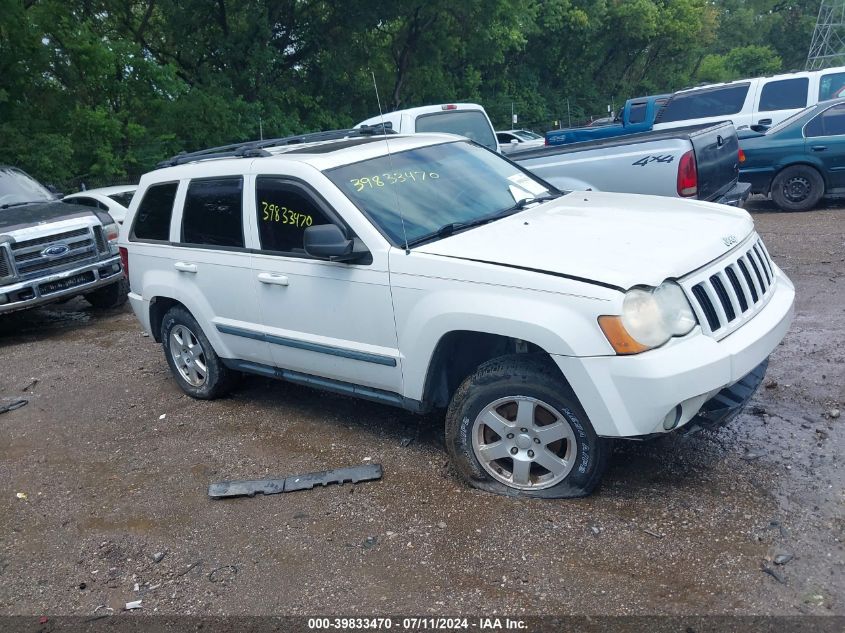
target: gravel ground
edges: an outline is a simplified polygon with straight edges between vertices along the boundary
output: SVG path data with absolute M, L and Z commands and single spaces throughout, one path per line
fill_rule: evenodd
M 82 300 L 0 318 L 0 404 L 25 396 L 29 405 L 0 416 L 0 615 L 41 613 L 87 615 L 103 604 L 118 611 L 127 601 L 142 600 L 145 614 L 453 614 L 457 613 L 700 614 L 845 614 L 845 479 L 842 462 L 845 422 L 834 415 L 845 400 L 845 210 L 829 208 L 802 214 L 781 213 L 755 201 L 754 217 L 771 253 L 798 286 L 797 318 L 784 343 L 773 353 L 766 382 L 743 415 L 719 432 L 620 445 L 602 487 L 591 498 L 573 501 L 528 501 L 493 496 L 468 489 L 449 473 L 442 445 L 442 417 L 421 418 L 398 410 L 259 378 L 248 378 L 232 397 L 214 402 L 193 401 L 182 394 L 170 376 L 160 347 L 144 336 L 129 309 L 106 314 L 94 312 Z M 283 475 L 369 462 L 384 464 L 384 480 L 268 497 L 212 502 L 206 496 L 207 485 L 215 480 Z

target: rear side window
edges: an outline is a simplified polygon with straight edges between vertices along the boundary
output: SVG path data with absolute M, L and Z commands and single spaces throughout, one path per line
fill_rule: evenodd
M 417 118 L 416 123 L 416 133 L 433 132 L 454 134 L 466 137 L 490 149 L 496 150 L 496 140 L 487 118 L 480 110 L 451 110 L 442 112 L 424 115 Z
M 643 122 L 645 120 L 646 112 L 646 103 L 636 103 L 631 106 L 629 116 L 629 123 L 634 124 Z
M 732 115 L 741 111 L 749 89 L 749 83 L 721 87 L 712 89 L 703 89 L 674 95 L 660 113 L 659 123 Z
M 841 135 L 845 135 L 845 104 L 841 104 L 830 108 L 819 114 L 806 125 L 804 131 L 806 137 L 832 136 Z
M 134 191 L 128 191 L 109 195 L 109 199 L 110 198 L 115 201 L 119 204 L 127 208 L 128 208 L 131 202 L 134 195 Z
M 182 242 L 190 244 L 242 248 L 244 244 L 242 210 L 243 179 L 239 177 L 226 177 L 226 178 L 194 180 L 190 182 L 186 196 L 182 221 Z
M 845 89 L 845 73 L 842 72 L 823 75 L 820 79 L 819 92 L 819 101 L 822 101 L 839 97 L 845 95 L 844 87 Z
M 170 225 L 173 207 L 179 183 L 167 183 L 158 185 L 152 185 L 146 191 L 137 211 L 133 232 L 134 238 L 141 240 L 156 240 L 165 241 L 169 240 Z
M 803 108 L 806 108 L 809 82 L 807 77 L 768 82 L 764 85 L 761 94 L 758 112 Z
M 258 177 L 256 184 L 257 222 L 259 229 L 260 246 L 262 250 L 304 256 L 304 232 L 307 227 L 332 223 L 311 195 L 298 186 L 274 177 Z

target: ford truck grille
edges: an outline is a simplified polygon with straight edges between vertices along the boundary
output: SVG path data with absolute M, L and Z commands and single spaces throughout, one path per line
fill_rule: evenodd
M 689 294 L 703 332 L 716 338 L 721 338 L 734 331 L 760 311 L 768 301 L 773 291 L 776 280 L 773 264 L 761 239 L 755 236 L 752 240 L 714 266 L 695 273 L 681 282 Z
M 7 251 L 4 247 L 0 246 L 0 280 L 10 276 L 11 274 L 11 269 L 7 253 Z
M 94 235 L 90 229 L 86 227 L 53 235 L 16 242 L 11 244 L 11 252 L 20 279 L 26 279 L 63 270 L 72 265 L 92 261 L 96 261 L 98 257 L 97 246 Z M 52 246 L 66 246 L 67 250 L 62 254 L 53 255 L 44 252 Z

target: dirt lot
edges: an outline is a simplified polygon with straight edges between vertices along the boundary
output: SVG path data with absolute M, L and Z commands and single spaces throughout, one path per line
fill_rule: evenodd
M 845 614 L 845 467 L 845 419 L 829 415 L 845 403 L 845 210 L 831 208 L 803 214 L 778 213 L 764 203 L 756 205 L 755 219 L 772 255 L 798 288 L 797 318 L 783 345 L 774 352 L 766 381 L 746 413 L 718 433 L 620 446 L 602 487 L 591 498 L 574 501 L 527 501 L 497 497 L 467 489 L 449 473 L 441 443 L 442 420 L 252 377 L 231 398 L 214 402 L 194 402 L 178 391 L 158 345 L 144 336 L 129 309 L 109 314 L 94 313 L 82 300 L 0 319 L 0 403 L 25 396 L 30 404 L 0 417 L 0 614 L 91 614 L 99 604 L 119 609 L 126 601 L 143 599 L 144 613 L 263 614 L 442 614 L 453 613 L 711 614 Z M 205 496 L 209 481 L 290 474 L 361 463 L 367 459 L 384 464 L 384 481 L 261 498 L 213 502 Z M 772 561 L 777 555 L 794 556 L 782 566 Z

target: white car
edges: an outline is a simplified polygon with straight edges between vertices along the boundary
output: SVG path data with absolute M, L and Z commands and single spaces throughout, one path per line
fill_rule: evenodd
M 775 125 L 808 106 L 836 97 L 845 85 L 845 67 L 834 67 L 821 70 L 805 71 L 772 76 L 738 80 L 726 83 L 714 84 L 678 91 L 669 100 L 657 115 L 654 126 L 656 130 L 729 121 L 738 129 L 760 126 L 767 127 Z
M 107 212 L 119 224 L 123 224 L 129 205 L 138 185 L 122 185 L 86 190 L 65 196 L 61 199 L 66 202 L 96 208 Z
M 785 335 L 793 315 L 794 286 L 770 258 L 746 211 L 704 202 L 599 192 L 563 193 L 500 156 L 466 140 L 444 135 L 384 136 L 365 131 L 258 142 L 178 156 L 142 178 L 118 241 L 131 286 L 130 302 L 144 329 L 160 343 L 178 385 L 192 397 L 210 399 L 226 393 L 238 372 L 259 374 L 421 412 L 445 408 L 446 445 L 456 472 L 472 486 L 498 493 L 539 497 L 574 497 L 592 492 L 606 469 L 614 438 L 645 438 L 729 419 L 741 409 L 762 380 L 768 357 Z
M 399 110 L 372 117 L 354 126 L 358 128 L 369 126 L 389 125 L 394 132 L 405 134 L 430 133 L 447 133 L 466 137 L 494 151 L 501 151 L 491 122 L 488 115 L 482 106 L 472 103 L 459 103 L 457 104 L 442 104 L 423 106 Z
M 496 136 L 501 149 L 502 153 L 507 154 L 514 151 L 518 151 L 545 146 L 545 137 L 528 130 L 520 129 L 515 130 L 497 131 Z

